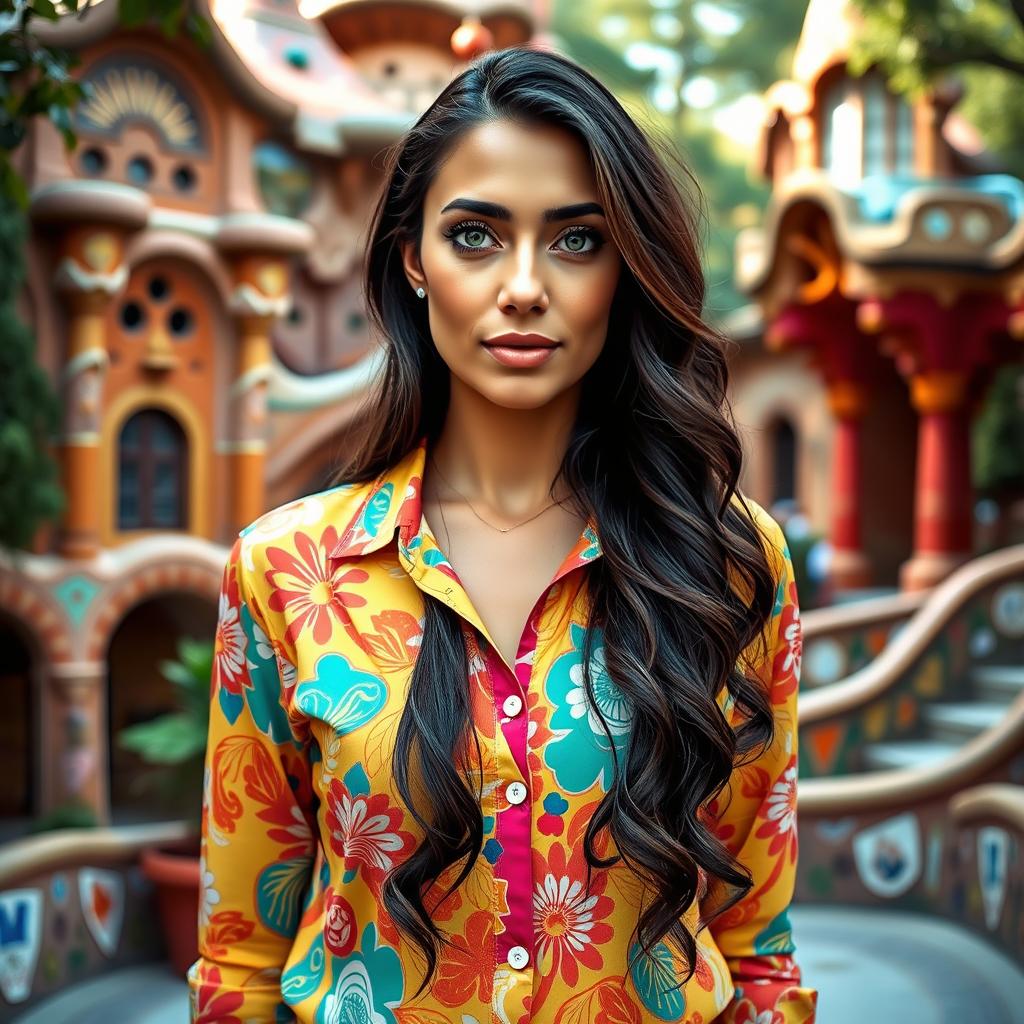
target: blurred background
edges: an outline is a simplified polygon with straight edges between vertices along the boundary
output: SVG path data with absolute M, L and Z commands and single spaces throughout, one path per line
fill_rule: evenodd
M 805 982 L 819 988 L 819 1022 L 1024 1022 L 1024 102 L 1024 6 L 1017 0 L 306 0 L 99 0 L 86 4 L 0 0 L 0 1000 L 0 1022 L 183 1021 L 200 883 L 196 831 L 220 573 L 235 533 L 267 510 L 322 488 L 358 428 L 353 417 L 379 357 L 361 302 L 359 268 L 384 153 L 466 63 L 485 50 L 529 42 L 563 52 L 596 73 L 647 130 L 680 153 L 703 191 L 709 318 L 730 337 L 731 403 L 748 452 L 741 488 L 782 523 L 794 557 L 803 614 L 799 784 L 800 866 L 792 924 Z

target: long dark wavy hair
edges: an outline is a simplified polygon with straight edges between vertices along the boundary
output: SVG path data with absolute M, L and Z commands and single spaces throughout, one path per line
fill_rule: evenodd
M 579 515 L 595 518 L 604 556 L 587 566 L 591 621 L 603 632 L 606 671 L 632 706 L 631 738 L 584 836 L 588 875 L 622 859 L 655 897 L 640 913 L 634 934 L 645 956 L 666 936 L 676 941 L 689 966 L 683 985 L 695 970 L 695 939 L 681 918 L 697 894 L 700 872 L 730 893 L 699 928 L 734 905 L 752 886 L 750 874 L 712 833 L 697 811 L 723 788 L 735 768 L 760 754 L 773 739 L 774 721 L 765 684 L 738 662 L 771 618 L 777 584 L 756 520 L 737 489 L 743 453 L 726 395 L 728 340 L 702 319 L 705 290 L 697 232 L 705 213 L 700 189 L 678 157 L 640 130 L 609 90 L 583 68 L 555 53 L 525 45 L 486 53 L 451 82 L 389 154 L 385 180 L 370 226 L 364 283 L 370 321 L 385 345 L 384 369 L 365 404 L 358 445 L 331 483 L 375 481 L 427 436 L 431 443 L 443 427 L 449 396 L 449 371 L 432 342 L 425 303 L 416 297 L 403 270 L 399 242 L 421 239 L 423 198 L 443 160 L 467 130 L 496 119 L 561 126 L 588 150 L 601 203 L 623 263 L 602 352 L 583 380 L 578 417 L 558 475 Z M 466 745 L 472 736 L 467 655 L 460 617 L 426 593 L 423 636 L 398 728 L 393 773 L 401 798 L 426 835 L 412 854 L 389 874 L 382 889 L 385 909 L 426 958 L 428 985 L 447 937 L 436 927 L 423 899 L 443 871 L 466 860 L 443 899 L 467 877 L 482 848 L 483 832 L 478 781 L 472 781 Z M 744 721 L 732 729 L 715 700 L 725 685 Z M 583 655 L 585 689 L 597 708 L 590 671 L 593 630 L 586 630 Z M 594 840 L 606 828 L 615 855 L 599 858 Z M 684 173 L 675 180 L 666 168 L 675 161 Z

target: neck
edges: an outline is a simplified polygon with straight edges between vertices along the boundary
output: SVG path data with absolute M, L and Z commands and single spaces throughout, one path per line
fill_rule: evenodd
M 530 514 L 553 499 L 562 500 L 567 496 L 561 485 L 552 493 L 551 488 L 570 440 L 579 402 L 579 386 L 568 389 L 542 408 L 525 410 L 509 409 L 495 405 L 453 376 L 451 384 L 451 397 L 442 433 L 430 451 L 445 479 L 476 508 L 510 519 Z M 452 496 L 442 481 L 434 481 L 434 492 L 441 490 L 447 503 Z M 425 475 L 429 478 L 429 461 Z

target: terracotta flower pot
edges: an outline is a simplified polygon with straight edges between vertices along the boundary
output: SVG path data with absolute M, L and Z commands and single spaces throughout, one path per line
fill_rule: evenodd
M 177 846 L 151 847 L 141 851 L 140 864 L 143 874 L 155 884 L 157 908 L 170 962 L 176 973 L 183 976 L 198 956 L 198 921 L 200 890 L 200 865 L 197 842 Z

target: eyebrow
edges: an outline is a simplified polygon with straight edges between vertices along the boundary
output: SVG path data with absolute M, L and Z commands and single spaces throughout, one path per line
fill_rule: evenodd
M 500 204 L 463 197 L 458 197 L 447 204 L 440 210 L 442 214 L 450 210 L 459 209 L 504 221 L 512 221 L 512 213 L 508 208 Z M 543 222 L 547 223 L 594 214 L 604 216 L 603 208 L 597 202 L 584 202 L 544 210 L 542 216 Z

